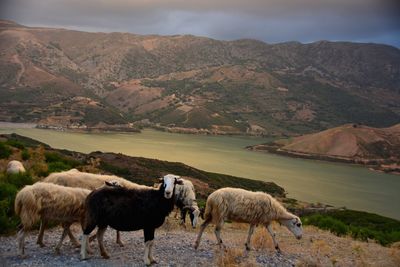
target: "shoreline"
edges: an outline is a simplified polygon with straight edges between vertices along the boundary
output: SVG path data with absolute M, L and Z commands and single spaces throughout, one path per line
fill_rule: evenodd
M 294 151 L 282 150 L 279 146 L 275 145 L 261 144 L 262 145 L 247 146 L 245 149 L 256 152 L 276 154 L 277 155 L 294 158 L 298 158 L 310 160 L 316 160 L 326 162 L 342 163 L 347 165 L 351 165 L 360 166 L 367 168 L 372 171 L 380 172 L 388 174 L 400 175 L 400 165 L 393 162 L 387 162 L 383 159 L 371 159 L 373 160 L 365 159 L 355 159 L 325 155 L 299 152 Z

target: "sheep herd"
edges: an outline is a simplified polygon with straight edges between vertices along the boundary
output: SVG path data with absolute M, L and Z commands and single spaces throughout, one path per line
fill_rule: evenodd
M 185 180 L 175 175 L 169 174 L 159 179 L 158 187 L 150 187 L 133 183 L 118 176 L 87 173 L 74 169 L 68 171 L 53 173 L 41 181 L 25 187 L 17 193 L 15 200 L 15 213 L 21 218 L 21 227 L 17 235 L 17 239 L 19 255 L 24 256 L 24 240 L 27 232 L 40 220 L 40 228 L 37 243 L 44 247 L 43 240 L 44 231 L 49 221 L 61 223 L 63 230 L 62 235 L 55 249 L 58 254 L 63 241 L 67 235 L 76 247 L 81 247 L 81 259 L 85 260 L 91 252 L 90 241 L 97 238 L 101 255 L 104 259 L 110 257 L 103 244 L 103 236 L 108 226 L 117 230 L 117 243 L 124 246 L 120 239 L 119 231 L 130 231 L 143 230 L 145 243 L 144 262 L 148 266 L 156 262 L 153 256 L 152 250 L 154 243 L 155 230 L 163 224 L 165 219 L 175 206 L 181 210 L 181 219 L 183 223 L 188 211 L 194 229 L 199 219 L 200 211 L 196 200 L 194 186 L 189 180 Z M 277 251 L 281 250 L 270 225 L 272 221 L 277 221 L 288 228 L 299 240 L 302 235 L 302 225 L 300 219 L 286 210 L 279 202 L 268 194 L 261 192 L 253 192 L 237 188 L 222 188 L 213 192 L 207 199 L 203 222 L 194 245 L 195 250 L 199 246 L 202 234 L 207 225 L 211 223 L 215 224 L 215 235 L 220 247 L 224 248 L 220 233 L 224 222 L 228 220 L 237 222 L 248 223 L 250 227 L 245 245 L 246 250 L 250 250 L 250 243 L 254 228 L 258 225 L 265 226 L 271 236 Z M 83 231 L 81 243 L 79 243 L 71 231 L 70 226 L 76 222 L 80 223 Z M 16 162 L 8 165 L 20 172 L 24 172 Z M 97 233 L 93 236 L 89 236 L 97 226 Z

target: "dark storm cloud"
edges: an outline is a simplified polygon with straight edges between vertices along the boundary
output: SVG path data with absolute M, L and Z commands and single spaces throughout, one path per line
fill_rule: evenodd
M 400 13 L 398 1 L 386 0 L 249 0 L 196 1 L 182 0 L 169 1 L 94 0 L 2 0 L 0 17 L 14 20 L 23 24 L 70 28 L 94 31 L 124 31 L 143 34 L 190 34 L 207 36 L 218 39 L 256 38 L 271 43 L 295 40 L 305 42 L 320 40 L 341 40 L 385 43 L 400 46 Z

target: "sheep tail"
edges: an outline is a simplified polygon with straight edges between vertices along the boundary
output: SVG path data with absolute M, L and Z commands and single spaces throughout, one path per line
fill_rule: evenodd
M 204 219 L 205 221 L 209 221 L 212 220 L 212 216 L 213 204 L 212 205 L 211 201 L 208 201 L 206 205 L 206 207 L 204 213 Z
M 41 208 L 37 206 L 39 205 L 40 207 L 40 203 L 36 203 L 36 199 L 34 194 L 33 194 L 32 190 L 26 190 L 26 188 L 24 188 L 16 195 L 14 208 L 15 210 L 16 215 L 20 217 L 22 225 L 27 228 L 31 227 L 34 224 L 38 221 L 40 217 L 37 211 Z

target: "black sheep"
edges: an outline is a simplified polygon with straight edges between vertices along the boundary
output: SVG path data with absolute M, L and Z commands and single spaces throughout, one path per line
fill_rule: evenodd
M 163 177 L 161 186 L 157 189 L 153 188 L 148 188 L 132 189 L 113 187 L 106 187 L 95 190 L 88 195 L 85 204 L 86 211 L 85 220 L 83 226 L 83 234 L 81 250 L 81 260 L 87 259 L 86 249 L 88 236 L 98 225 L 97 237 L 101 253 L 104 258 L 110 258 L 103 245 L 103 236 L 105 231 L 108 226 L 120 231 L 131 231 L 143 229 L 145 241 L 145 251 L 144 260 L 146 265 L 156 262 L 152 256 L 152 249 L 155 229 L 161 226 L 164 222 L 166 216 L 173 210 L 174 204 L 174 197 L 175 184 L 181 184 L 182 180 L 177 176 L 169 174 Z

